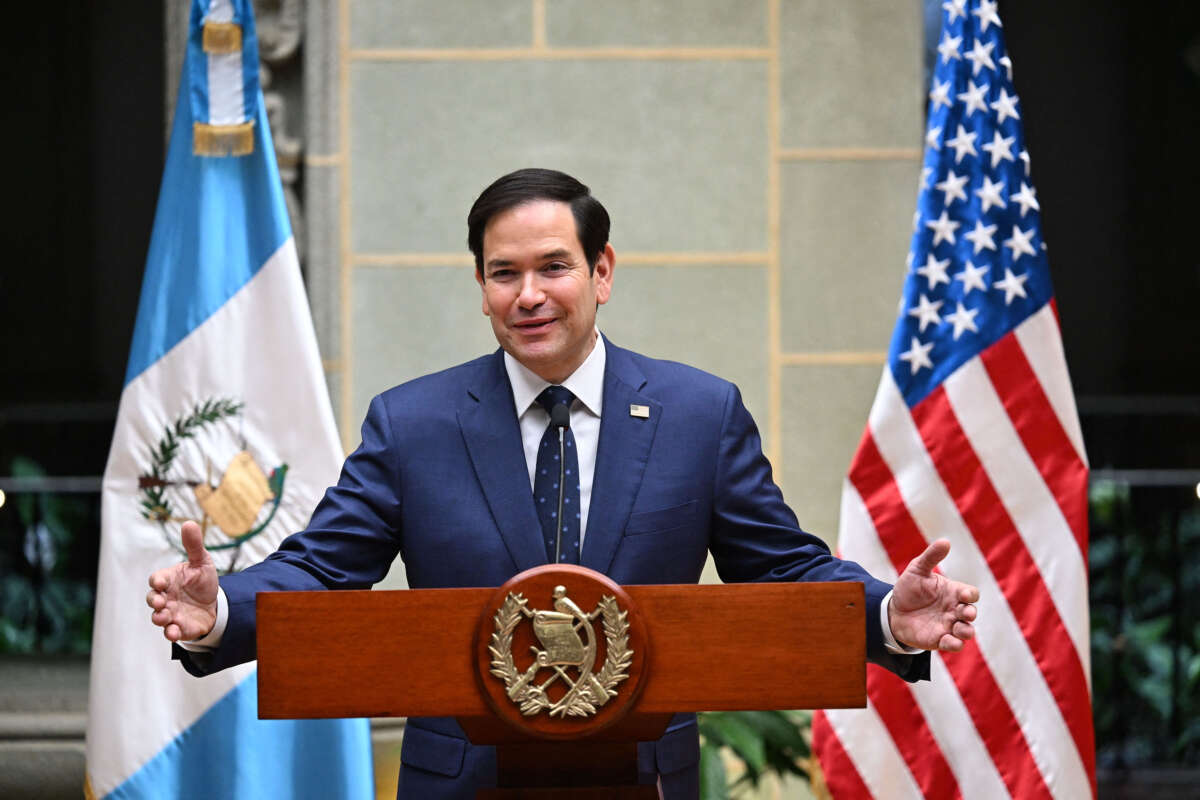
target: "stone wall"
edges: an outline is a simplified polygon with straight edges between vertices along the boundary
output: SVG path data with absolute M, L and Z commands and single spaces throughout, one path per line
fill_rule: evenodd
M 842 477 L 862 429 L 882 365 L 902 281 L 920 157 L 922 110 L 920 9 L 918 3 L 745 0 L 587 2 L 583 0 L 355 0 L 308 4 L 304 44 L 306 273 L 335 408 L 347 450 L 358 442 L 358 425 L 372 395 L 399 382 L 476 356 L 496 346 L 480 309 L 465 240 L 465 213 L 479 190 L 504 172 L 530 165 L 560 168 L 584 180 L 611 211 L 617 262 L 613 300 L 600 310 L 599 327 L 616 342 L 651 355 L 685 361 L 736 381 L 757 421 L 786 496 L 805 526 L 834 542 Z M 404 585 L 398 569 L 387 585 Z

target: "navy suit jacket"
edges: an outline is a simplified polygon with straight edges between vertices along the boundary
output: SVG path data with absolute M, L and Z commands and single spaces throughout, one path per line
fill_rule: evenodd
M 498 586 L 519 571 L 547 563 L 513 401 L 501 350 L 468 363 L 397 386 L 373 399 L 362 429 L 362 444 L 345 462 L 338 484 L 327 491 L 305 531 L 289 537 L 262 563 L 220 580 L 229 602 L 229 620 L 219 649 L 205 655 L 175 651 L 192 673 L 204 674 L 255 658 L 255 595 L 258 591 L 366 588 L 384 578 L 397 553 L 403 558 L 411 588 Z M 884 650 L 879 605 L 891 586 L 870 577 L 859 565 L 834 558 L 821 540 L 803 531 L 775 485 L 754 423 L 734 385 L 682 364 L 651 359 L 606 342 L 603 408 L 594 479 L 580 563 L 622 584 L 695 583 L 711 550 L 722 581 L 861 581 L 865 582 L 867 658 L 911 681 L 928 678 L 928 656 L 895 656 Z M 424 795 L 471 796 L 470 782 L 487 782 L 492 749 L 471 747 L 453 720 L 409 720 L 400 789 Z M 677 721 L 683 740 L 661 740 L 646 769 L 666 774 L 685 769 L 694 777 L 697 755 L 691 717 Z M 419 784 L 430 775 L 453 779 L 454 791 Z M 648 419 L 630 415 L 631 404 L 649 407 Z

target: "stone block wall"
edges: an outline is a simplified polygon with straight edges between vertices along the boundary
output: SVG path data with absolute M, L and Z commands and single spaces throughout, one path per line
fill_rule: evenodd
M 528 165 L 563 169 L 587 183 L 613 215 L 612 241 L 617 254 L 614 297 L 599 313 L 599 326 L 615 342 L 655 356 L 685 361 L 737 382 L 759 425 L 782 487 L 804 526 L 834 543 L 842 478 L 862 430 L 882 365 L 900 291 L 919 171 L 922 117 L 920 6 L 914 2 L 803 0 L 456 0 L 353 0 L 308 3 L 304 51 L 306 275 L 343 442 L 350 450 L 371 395 L 403 381 L 494 349 L 465 245 L 465 213 L 480 190 L 500 174 Z M 387 586 L 404 585 L 396 569 Z

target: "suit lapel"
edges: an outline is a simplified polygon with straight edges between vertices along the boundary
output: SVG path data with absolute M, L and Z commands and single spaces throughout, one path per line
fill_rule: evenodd
M 542 543 L 541 528 L 534 507 L 522 442 L 511 391 L 501 353 L 497 351 L 475 387 L 468 390 L 469 395 L 459 408 L 458 419 L 470 458 L 496 524 L 519 572 L 546 563 L 545 547 Z
M 606 362 L 601 426 L 586 530 L 581 557 L 581 565 L 602 572 L 607 572 L 621 539 L 635 499 L 642 482 L 651 446 L 663 408 L 657 401 L 639 393 L 647 380 L 626 352 L 606 341 Z M 649 418 L 634 417 L 630 412 L 631 404 L 649 407 Z

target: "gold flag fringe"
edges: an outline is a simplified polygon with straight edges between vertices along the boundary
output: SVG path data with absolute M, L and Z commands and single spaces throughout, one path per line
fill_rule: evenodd
M 234 23 L 222 22 L 205 22 L 203 26 L 202 45 L 204 52 L 214 54 L 225 54 L 239 52 L 242 47 L 242 31 L 241 26 Z
M 251 154 L 254 149 L 253 121 L 232 125 L 215 125 L 200 123 L 193 123 L 193 154 L 199 156 L 241 156 Z

